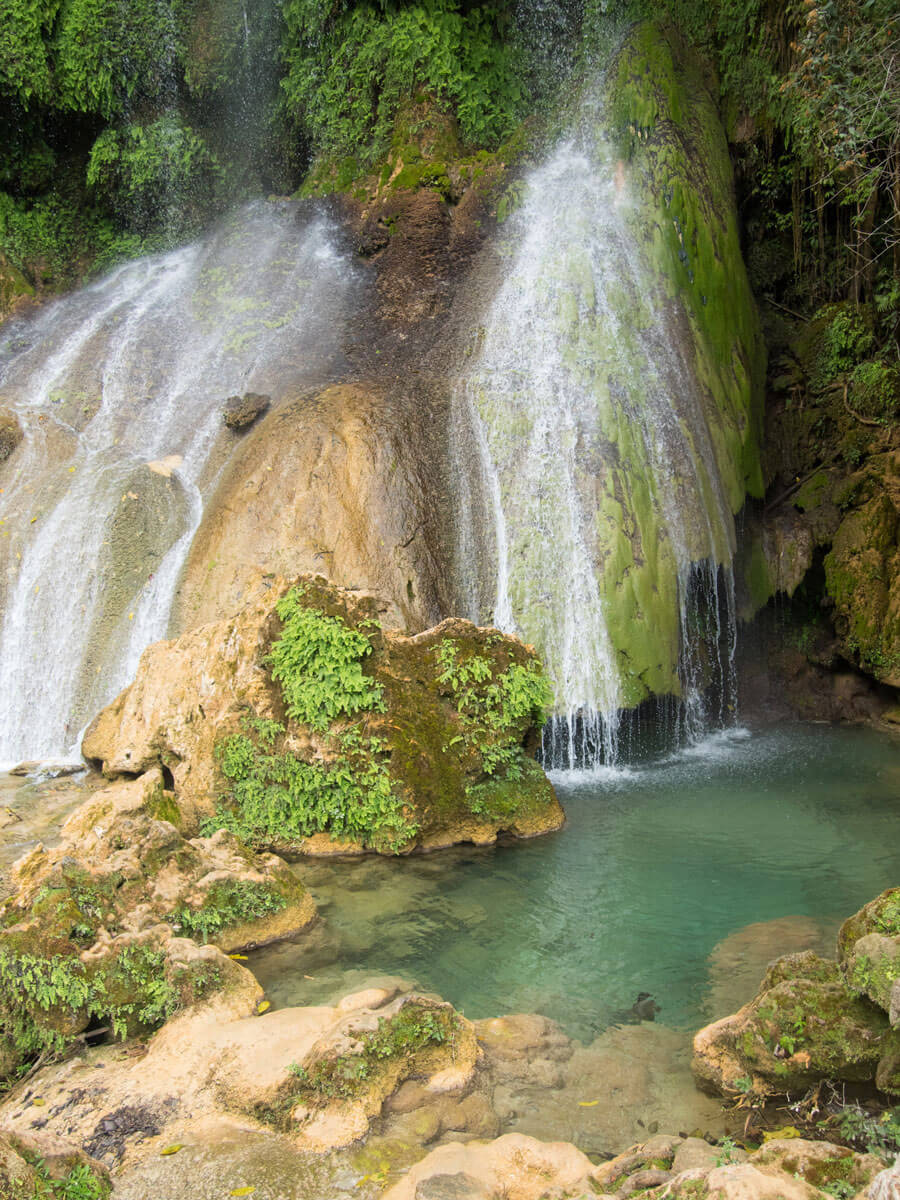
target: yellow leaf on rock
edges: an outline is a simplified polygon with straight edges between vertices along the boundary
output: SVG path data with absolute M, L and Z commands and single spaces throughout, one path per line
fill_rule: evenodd
M 267 1011 L 271 1006 L 270 1002 L 267 1000 L 263 1000 L 257 1007 L 256 1011 L 257 1015 L 260 1015 Z
M 232 1196 L 246 1196 L 252 1194 L 255 1190 L 255 1186 L 246 1186 L 232 1190 L 229 1194 Z
M 161 1150 L 160 1155 L 163 1156 L 169 1156 L 175 1154 L 183 1148 L 183 1144 L 177 1143 L 168 1146 Z
M 579 1102 L 579 1107 L 593 1107 L 599 1104 L 599 1100 L 593 1100 L 591 1101 L 585 1101 Z
M 44 1106 L 46 1103 L 46 1099 L 39 1097 L 35 1097 L 32 1101 L 33 1106 Z
M 228 955 L 229 958 L 236 961 L 246 961 L 248 956 L 236 953 Z

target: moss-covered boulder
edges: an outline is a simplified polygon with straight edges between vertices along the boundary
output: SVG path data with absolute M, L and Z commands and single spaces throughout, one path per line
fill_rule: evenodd
M 850 658 L 882 683 L 900 688 L 900 512 L 889 490 L 878 489 L 877 493 L 863 505 L 847 512 L 836 532 L 831 550 L 825 558 L 826 589 L 835 606 L 834 619 L 835 627 Z M 895 470 L 894 477 L 900 477 L 900 470 Z
M 34 296 L 35 290 L 23 273 L 0 251 L 0 321 L 11 314 L 23 301 L 30 297 Z
M 755 998 L 736 1013 L 699 1031 L 694 1040 L 693 1070 L 698 1083 L 706 1089 L 734 1096 L 750 1091 L 764 1095 L 804 1089 L 822 1079 L 877 1083 L 886 1090 L 896 1090 L 893 1079 L 885 1079 L 881 1064 L 892 1062 L 900 1045 L 897 1031 L 892 1030 L 886 1014 L 868 999 L 859 995 L 849 986 L 838 964 L 807 951 L 781 958 L 770 966 Z
M 229 829 L 251 845 L 308 853 L 394 851 L 445 846 L 461 841 L 490 842 L 502 831 L 525 837 L 560 827 L 563 816 L 551 786 L 532 756 L 551 693 L 533 651 L 514 638 L 455 619 L 411 638 L 381 627 L 379 603 L 369 595 L 336 588 L 319 576 L 293 580 L 261 578 L 248 605 L 232 619 L 208 625 L 146 650 L 135 682 L 101 713 L 84 737 L 83 752 L 112 775 L 162 768 L 170 773 L 183 828 Z
M 169 820 L 178 813 L 157 769 L 134 781 L 111 784 L 75 811 L 63 827 L 61 844 L 50 852 L 40 845 L 20 859 L 11 872 L 12 893 L 0 904 L 0 1065 L 5 1076 L 36 1055 L 61 1051 L 92 1028 L 103 1027 L 116 1036 L 128 1037 L 154 1028 L 178 1011 L 242 981 L 243 972 L 226 954 L 299 932 L 315 918 L 315 904 L 287 865 L 273 855 L 253 854 L 226 831 L 187 842 Z
M 848 984 L 854 990 L 867 997 L 886 1012 L 893 1027 L 900 1024 L 900 887 L 887 890 L 845 921 L 840 930 L 838 940 L 838 952 Z

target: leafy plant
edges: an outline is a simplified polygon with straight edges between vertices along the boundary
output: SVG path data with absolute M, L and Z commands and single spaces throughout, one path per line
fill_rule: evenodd
M 873 1115 L 857 1105 L 847 1105 L 841 1112 L 839 1122 L 840 1133 L 848 1141 L 869 1153 L 877 1154 L 885 1158 L 900 1153 L 900 1109 L 888 1110 L 878 1116 Z
M 237 924 L 254 920 L 279 911 L 286 907 L 287 901 L 280 893 L 265 883 L 236 880 L 225 880 L 210 888 L 202 907 L 194 909 L 184 904 L 165 919 L 191 937 L 201 936 L 204 944 L 224 929 Z
M 360 1093 L 381 1061 L 400 1058 L 411 1061 L 418 1052 L 430 1046 L 453 1040 L 459 1027 L 458 1016 L 449 1008 L 440 1008 L 418 1003 L 405 1004 L 393 1017 L 379 1019 L 377 1029 L 359 1037 L 361 1047 L 358 1052 L 319 1059 L 310 1068 L 292 1063 L 288 1070 L 300 1085 L 300 1094 L 291 1096 L 289 1105 L 304 1097 L 316 1103 L 332 1098 L 352 1098 Z
M 520 782 L 537 766 L 525 753 L 520 741 L 522 726 L 544 724 L 553 701 L 552 689 L 539 663 L 533 659 L 526 665 L 513 662 L 495 678 L 495 669 L 491 659 L 478 653 L 461 654 L 458 644 L 445 638 L 437 647 L 438 683 L 450 689 L 463 727 L 462 737 L 467 749 L 478 751 L 486 780 L 469 784 L 466 791 L 472 814 L 493 817 L 509 815 L 509 800 L 496 785 L 500 782 Z
M 277 603 L 277 611 L 284 624 L 281 636 L 274 644 L 267 660 L 273 678 L 280 683 L 288 716 L 318 731 L 324 731 L 338 717 L 366 711 L 384 711 L 381 686 L 363 674 L 362 662 L 372 651 L 371 641 L 358 630 L 350 628 L 340 617 L 328 616 L 319 609 L 303 606 L 299 591 L 294 587 Z
M 330 154 L 354 152 L 370 162 L 386 151 L 401 101 L 421 90 L 455 113 L 465 142 L 480 146 L 498 145 L 519 114 L 524 97 L 516 47 L 500 35 L 505 26 L 504 4 L 485 2 L 465 5 L 456 0 L 424 0 L 411 4 L 382 0 L 377 3 L 350 3 L 340 0 L 326 8 L 316 0 L 285 0 L 287 74 L 283 82 L 286 110 L 318 151 Z

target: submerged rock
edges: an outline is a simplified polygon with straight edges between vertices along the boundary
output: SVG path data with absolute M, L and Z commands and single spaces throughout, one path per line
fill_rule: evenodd
M 380 627 L 378 604 L 371 596 L 334 587 L 318 576 L 295 580 L 258 578 L 249 603 L 233 618 L 205 626 L 144 652 L 136 681 L 97 717 L 84 738 L 83 751 L 110 775 L 139 773 L 161 766 L 171 775 L 182 828 L 231 829 L 252 845 L 303 853 L 392 852 L 441 848 L 464 840 L 487 845 L 501 832 L 528 837 L 561 827 L 563 814 L 549 781 L 530 755 L 552 695 L 534 653 L 515 638 L 453 618 L 413 638 Z

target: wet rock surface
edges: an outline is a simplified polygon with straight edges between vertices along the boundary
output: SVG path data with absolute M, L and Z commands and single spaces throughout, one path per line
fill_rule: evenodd
M 270 408 L 271 396 L 249 392 L 241 396 L 230 397 L 226 402 L 223 417 L 224 423 L 227 428 L 236 431 L 246 428 Z

